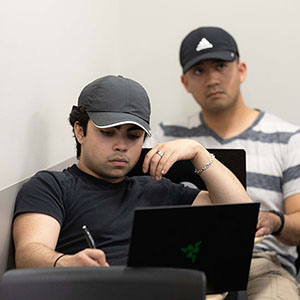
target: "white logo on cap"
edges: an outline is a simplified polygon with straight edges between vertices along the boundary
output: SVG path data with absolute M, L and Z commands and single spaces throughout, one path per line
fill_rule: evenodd
M 213 46 L 206 38 L 202 38 L 200 42 L 198 44 L 196 48 L 196 52 L 197 50 L 198 52 L 204 50 L 204 49 L 213 48 Z

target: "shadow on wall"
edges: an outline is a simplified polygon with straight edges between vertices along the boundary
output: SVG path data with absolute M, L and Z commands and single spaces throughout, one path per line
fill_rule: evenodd
M 33 112 L 32 116 L 27 121 L 27 126 L 20 127 L 23 136 L 22 143 L 24 144 L 16 144 L 19 149 L 18 155 L 20 155 L 19 159 L 20 163 L 15 165 L 10 171 L 19 173 L 23 178 L 24 174 L 31 174 L 40 168 L 41 165 L 46 165 L 48 157 L 48 139 L 47 139 L 49 131 L 44 118 L 41 112 Z M 24 179 L 0 191 L 0 224 L 1 228 L 0 241 L 0 255 L 1 259 L 0 264 L 0 275 L 6 270 L 14 267 L 14 255 L 13 257 L 14 250 L 12 240 L 12 229 L 11 225 L 13 214 L 15 199 L 19 190 L 27 179 Z M 33 110 L 37 110 L 36 106 Z
M 42 115 L 44 115 L 47 113 L 44 111 L 40 112 L 34 112 L 28 122 L 28 128 L 26 133 L 26 143 L 23 148 L 22 152 L 23 160 L 23 165 L 19 166 L 21 170 L 25 170 L 27 171 L 22 173 L 28 174 L 28 170 L 30 170 L 29 174 L 33 174 L 36 170 L 40 170 L 42 166 L 48 166 L 49 150 L 49 144 L 48 140 L 51 124 L 52 123 L 48 121 L 44 121 L 48 119 Z
M 15 199 L 18 192 L 21 187 L 27 179 L 25 179 L 5 189 L 0 191 L 0 224 L 1 228 L 0 241 L 0 277 L 8 269 L 14 268 L 14 251 L 12 239 L 12 222 L 14 207 Z

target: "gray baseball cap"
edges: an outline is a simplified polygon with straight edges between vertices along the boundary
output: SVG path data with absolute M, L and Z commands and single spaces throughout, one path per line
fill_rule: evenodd
M 149 98 L 144 88 L 137 82 L 121 76 L 109 75 L 98 79 L 88 84 L 80 93 L 78 101 L 78 106 L 82 106 L 86 111 L 89 117 L 96 127 L 101 128 L 113 127 L 125 124 L 134 124 L 142 128 L 146 132 L 148 136 L 151 136 L 150 123 L 150 118 L 151 110 Z

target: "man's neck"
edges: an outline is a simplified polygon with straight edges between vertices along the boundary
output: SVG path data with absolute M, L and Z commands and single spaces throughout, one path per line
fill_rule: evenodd
M 226 139 L 234 137 L 240 134 L 250 127 L 256 119 L 259 114 L 259 111 L 247 107 L 241 100 L 240 104 L 235 106 L 228 110 L 217 113 L 213 113 L 205 111 L 202 111 L 202 115 L 208 127 L 218 134 L 221 138 Z
M 92 176 L 103 181 L 105 181 L 109 183 L 118 183 L 124 180 L 125 176 L 120 177 L 116 177 L 102 176 L 90 169 L 83 163 L 82 158 L 80 158 L 77 164 L 77 167 L 82 171 L 87 174 Z

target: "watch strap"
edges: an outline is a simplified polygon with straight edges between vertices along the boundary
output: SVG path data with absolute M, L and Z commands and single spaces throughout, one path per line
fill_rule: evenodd
M 271 234 L 276 236 L 280 235 L 281 232 L 284 226 L 285 222 L 284 214 L 282 212 L 274 210 L 269 210 L 269 212 L 275 214 L 280 217 L 281 223 L 281 224 L 278 230 L 271 233 Z

